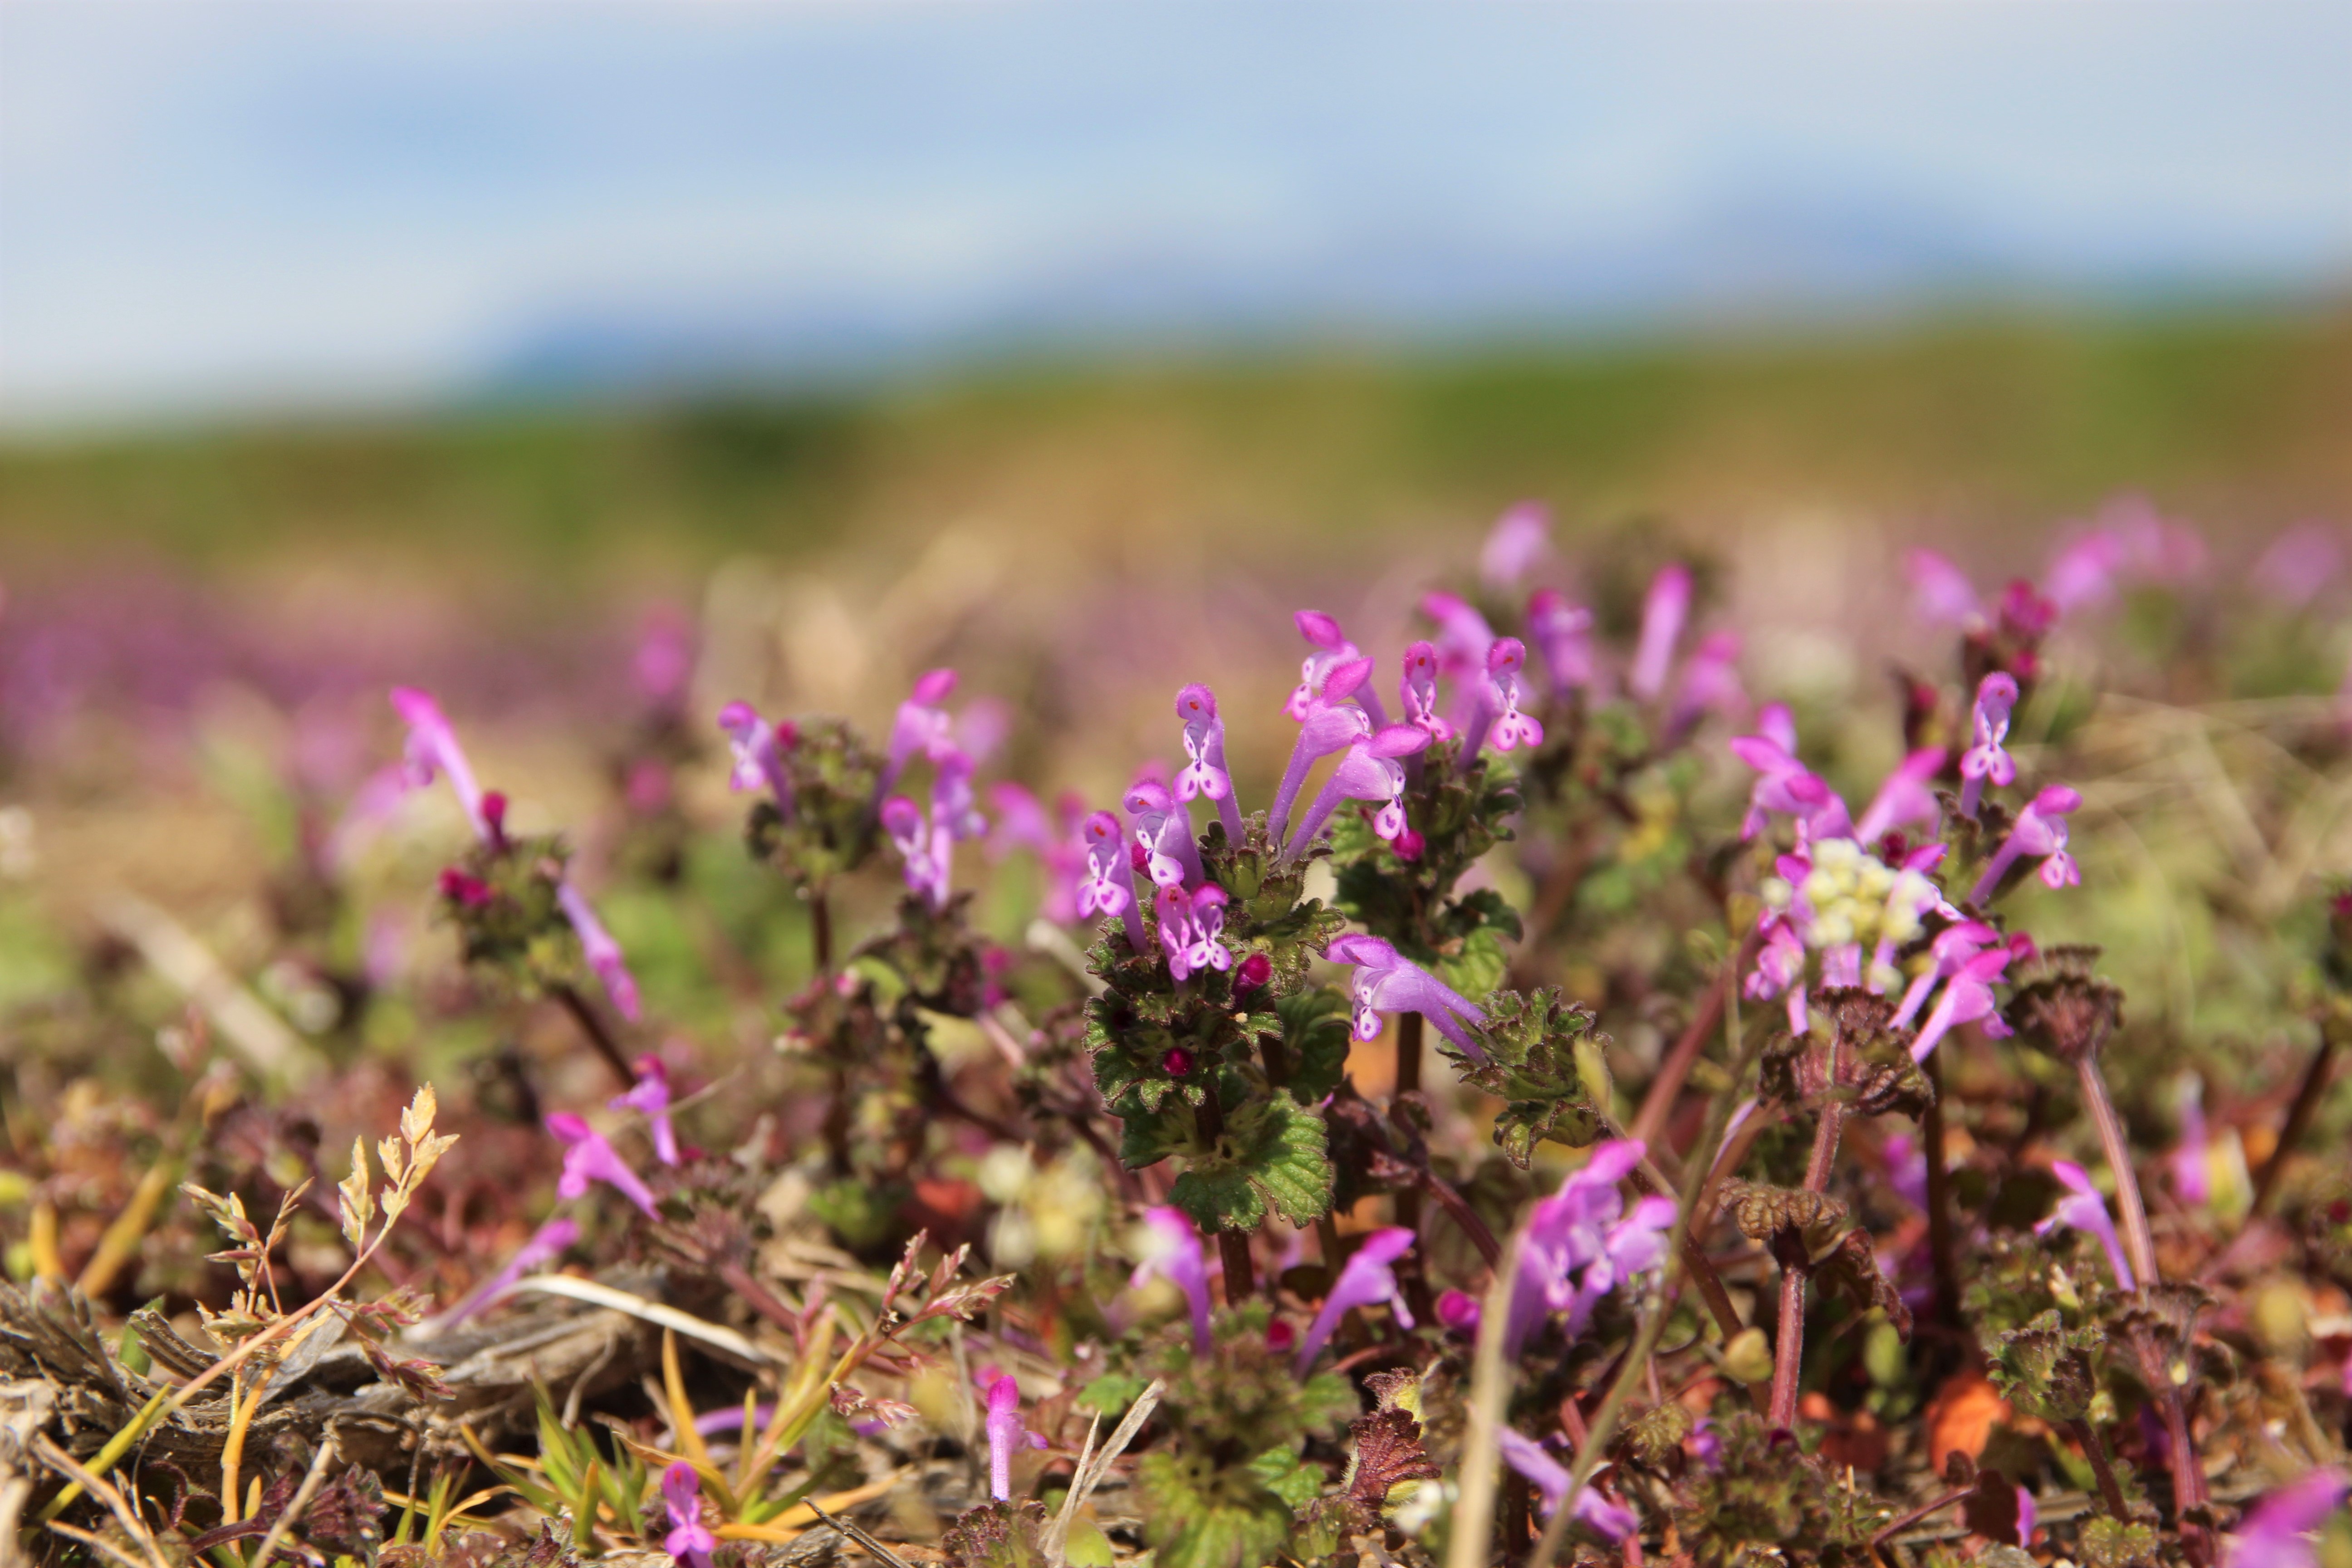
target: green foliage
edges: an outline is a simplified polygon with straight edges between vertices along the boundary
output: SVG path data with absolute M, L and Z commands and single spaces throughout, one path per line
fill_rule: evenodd
M 1484 1057 L 1466 1056 L 1447 1041 L 1440 1044 L 1463 1080 L 1507 1102 L 1496 1121 L 1494 1141 L 1517 1166 L 1527 1168 L 1536 1143 L 1548 1140 L 1578 1148 L 1600 1139 L 1606 1124 L 1604 1107 L 1580 1068 L 1580 1047 L 1587 1056 L 1607 1046 L 1586 1010 L 1563 1001 L 1557 987 L 1528 993 L 1496 991 L 1484 1004 L 1487 1023 L 1476 1034 Z
M 1201 1454 L 1155 1453 L 1145 1456 L 1137 1468 L 1136 1484 L 1145 1520 L 1145 1538 L 1155 1550 L 1155 1563 L 1169 1568 L 1263 1568 L 1287 1541 L 1292 1528 L 1292 1507 L 1248 1466 L 1221 1466 Z
M 1721 1440 L 1720 1464 L 1694 1473 L 1675 1516 L 1682 1539 L 1699 1568 L 1759 1568 L 1773 1562 L 1835 1568 L 1869 1562 L 1869 1541 L 1891 1511 L 1866 1492 L 1849 1489 L 1843 1476 L 1832 1476 L 1822 1462 L 1773 1441 L 1760 1418 L 1742 1411 L 1717 1421 L 1715 1430 Z
M 793 784 L 793 810 L 789 820 L 766 798 L 755 805 L 747 821 L 747 844 L 753 858 L 778 868 L 796 889 L 822 896 L 835 879 L 865 865 L 879 843 L 875 797 L 882 763 L 850 726 L 839 721 L 816 720 L 799 726 L 796 741 L 782 752 L 784 763 Z
M 1988 1364 L 1988 1375 L 2014 1407 L 2047 1421 L 2078 1420 L 2089 1414 L 2098 1384 L 2095 1358 L 2105 1346 L 2105 1334 L 2091 1326 L 2068 1327 L 2054 1308 L 2041 1314 L 2025 1326 L 2001 1334 L 1993 1343 Z
M 1043 1504 L 1034 1500 L 1011 1501 L 992 1500 L 962 1513 L 940 1539 L 940 1547 L 955 1568 L 1044 1568 L 1047 1561 L 1041 1539 L 1048 1519 Z
M 1334 1179 L 1322 1118 L 1284 1095 L 1249 1101 L 1229 1115 L 1223 1132 L 1211 1146 L 1196 1148 L 1171 1191 L 1171 1199 L 1205 1230 L 1252 1230 L 1262 1222 L 1269 1206 L 1295 1226 L 1306 1226 L 1329 1209 Z

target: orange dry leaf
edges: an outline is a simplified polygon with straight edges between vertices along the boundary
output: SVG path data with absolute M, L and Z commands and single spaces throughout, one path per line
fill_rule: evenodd
M 1939 1469 L 1947 1455 L 1958 1449 L 1973 1460 L 1982 1454 L 1993 1428 L 2011 1417 L 2011 1408 L 1982 1372 L 1969 1367 L 1952 1374 L 1940 1386 L 1926 1413 L 1930 1460 Z

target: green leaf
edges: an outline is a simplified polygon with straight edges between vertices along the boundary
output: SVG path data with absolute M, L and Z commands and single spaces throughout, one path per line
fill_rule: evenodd
M 1579 1067 L 1579 1046 L 1605 1047 L 1606 1037 L 1593 1030 L 1591 1015 L 1563 1001 L 1555 987 L 1528 994 L 1496 990 L 1483 1004 L 1488 1020 L 1479 1034 L 1485 1058 L 1475 1060 L 1442 1042 L 1463 1080 L 1507 1101 L 1496 1122 L 1495 1142 L 1514 1163 L 1526 1169 L 1536 1143 L 1547 1140 L 1572 1146 L 1589 1145 L 1601 1135 L 1605 1123 L 1594 1086 L 1587 1084 Z
M 1252 1469 L 1236 1467 L 1220 1473 L 1207 1457 L 1156 1453 L 1145 1456 L 1138 1468 L 1137 1483 L 1144 1515 L 1146 1538 L 1155 1549 L 1155 1568 L 1263 1568 L 1283 1546 L 1291 1532 L 1292 1510 L 1281 1496 L 1265 1487 Z
M 1255 1229 L 1270 1205 L 1297 1226 L 1309 1224 L 1328 1210 L 1335 1173 L 1327 1152 L 1326 1131 L 1320 1117 L 1286 1098 L 1279 1096 L 1248 1104 L 1233 1112 L 1216 1149 L 1198 1155 L 1171 1188 L 1171 1198 L 1202 1229 Z
M 1306 1463 L 1298 1453 L 1289 1448 L 1275 1448 L 1258 1456 L 1246 1468 L 1269 1490 L 1279 1496 L 1293 1511 L 1304 1508 L 1319 1494 L 1327 1478 L 1319 1468 Z
M 1130 1373 L 1108 1372 L 1091 1381 L 1080 1392 L 1076 1401 L 1078 1407 L 1108 1416 L 1122 1412 L 1138 1398 L 1148 1384 L 1147 1377 Z
M 1339 1086 L 1350 1044 L 1350 1005 L 1348 996 L 1337 988 L 1325 986 L 1280 999 L 1276 1006 L 1283 1026 L 1285 1046 L 1290 1063 L 1290 1080 L 1286 1086 L 1292 1098 L 1303 1104 L 1318 1104 Z
M 1497 929 L 1483 927 L 1465 937 L 1459 951 L 1441 955 L 1433 967 L 1439 978 L 1454 990 L 1468 997 L 1484 995 L 1499 986 L 1507 970 L 1508 957 Z

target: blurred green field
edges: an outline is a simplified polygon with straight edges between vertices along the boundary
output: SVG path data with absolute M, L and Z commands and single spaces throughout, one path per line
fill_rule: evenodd
M 1371 357 L 1341 353 L 1127 365 L 1032 364 L 838 394 L 719 396 L 656 407 L 481 408 L 396 421 L 210 428 L 101 439 L 20 441 L 0 448 L 0 563 L 22 582 L 129 549 L 213 571 L 323 557 L 395 562 L 480 583 L 504 578 L 556 593 L 692 585 L 713 563 L 747 550 L 788 560 L 901 552 L 950 522 L 976 517 L 1080 557 L 1119 561 L 1173 535 L 1274 566 L 1339 534 L 1369 543 L 1476 533 L 1511 499 L 1546 497 L 1570 526 L 1654 510 L 1698 532 L 1748 526 L 1762 510 L 1808 505 L 1910 531 L 1922 523 L 2031 533 L 2122 487 L 2140 488 L 2222 535 L 2311 513 L 2352 513 L 2352 311 L 2333 310 L 2086 318 L 1967 317 L 1899 328 Z

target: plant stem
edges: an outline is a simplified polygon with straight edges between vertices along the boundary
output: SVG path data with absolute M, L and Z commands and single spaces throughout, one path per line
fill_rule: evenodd
M 635 1075 L 619 1044 L 589 1002 L 570 984 L 558 982 L 549 992 L 563 1007 L 614 1072 L 625 1089 L 635 1088 Z
M 1800 1243 L 1785 1249 L 1776 1245 L 1781 1266 L 1780 1313 L 1776 1325 L 1774 1375 L 1768 1420 L 1773 1427 L 1793 1430 L 1803 1349 L 1805 1294 L 1811 1268 Z M 1843 1041 L 1832 1034 L 1827 1082 L 1804 1182 L 1807 1192 L 1825 1192 L 1833 1167 L 1846 1107 L 1836 1096 Z
M 1254 1263 L 1250 1254 L 1248 1233 L 1219 1229 L 1216 1236 L 1224 1269 L 1224 1291 L 1228 1307 L 1239 1307 L 1255 1289 Z M 1201 1141 L 1214 1149 L 1225 1135 L 1223 1110 L 1213 1079 L 1206 1087 L 1202 1100 L 1195 1109 L 1196 1128 Z
M 1645 1089 L 1643 1100 L 1630 1125 L 1629 1135 L 1652 1145 L 1657 1142 L 1691 1069 L 1703 1052 L 1706 1042 L 1721 1021 L 1727 992 L 1740 966 L 1738 959 L 1726 965 L 1702 997 L 1697 1011 L 1664 1058 Z
M 1401 1014 L 1397 1020 L 1394 1093 L 1398 1095 L 1417 1091 L 1420 1088 L 1424 1026 L 1423 1016 L 1416 1011 Z
M 2126 1131 L 2114 1105 L 2095 1057 L 2086 1055 L 2075 1064 L 2084 1104 L 2090 1110 L 2116 1186 L 2116 1205 L 2125 1252 L 2142 1292 L 2159 1279 L 2150 1228 L 2129 1148 Z
M 1926 1162 L 1928 1234 L 1937 1315 L 1946 1326 L 1957 1329 L 1962 1326 L 1959 1279 L 1951 1212 L 1952 1198 L 1948 1162 L 1939 1053 L 1930 1051 L 1923 1065 L 1934 1096 L 1922 1121 L 1923 1151 Z
M 814 961 L 818 977 L 829 976 L 833 969 L 833 932 L 828 899 L 824 891 L 813 889 L 807 894 L 811 913 L 811 928 Z
M 2120 1522 L 2131 1523 L 2130 1513 L 2102 1436 L 2084 1418 L 2069 1419 L 2066 1425 L 2083 1448 L 2095 1474 L 2102 1500 L 2111 1515 Z
M 2293 1148 L 2305 1134 L 2328 1086 L 2333 1058 L 2337 1044 L 2336 1031 L 2324 1023 L 2319 1045 L 2313 1056 L 2294 1099 L 2273 1150 L 2261 1167 L 2249 1216 L 2263 1215 L 2274 1194 Z

